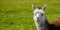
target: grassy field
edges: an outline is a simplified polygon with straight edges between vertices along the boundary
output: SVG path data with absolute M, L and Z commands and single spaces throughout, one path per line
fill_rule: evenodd
M 31 6 L 33 3 L 36 7 L 40 6 L 40 7 L 44 5 L 45 3 L 47 5 L 46 14 L 47 18 L 50 23 L 54 21 L 59 18 L 60 18 L 60 0 L 0 0 L 0 30 L 36 30 L 36 29 L 33 18 L 33 11 Z

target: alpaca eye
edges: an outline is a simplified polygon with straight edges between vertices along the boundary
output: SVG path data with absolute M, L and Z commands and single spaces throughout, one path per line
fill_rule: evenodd
M 43 16 L 45 14 L 40 14 Z

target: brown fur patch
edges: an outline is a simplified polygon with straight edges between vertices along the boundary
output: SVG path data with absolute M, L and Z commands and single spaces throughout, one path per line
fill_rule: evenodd
M 39 9 L 43 9 L 41 7 L 37 7 Z
M 53 24 L 57 26 L 60 26 L 60 19 L 55 21 L 54 22 Z

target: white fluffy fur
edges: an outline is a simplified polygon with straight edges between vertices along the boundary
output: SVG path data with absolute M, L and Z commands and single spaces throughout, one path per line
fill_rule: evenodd
M 46 8 L 46 5 L 43 6 L 42 9 L 40 9 L 36 8 L 33 4 L 32 7 L 34 10 L 34 21 L 37 28 L 37 30 L 44 30 L 45 28 L 44 24 L 45 25 L 46 16 L 45 18 L 45 15 L 44 8 Z M 42 14 L 43 14 L 43 15 L 42 16 Z

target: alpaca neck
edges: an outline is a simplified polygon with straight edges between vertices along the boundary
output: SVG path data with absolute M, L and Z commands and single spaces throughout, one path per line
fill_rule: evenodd
M 39 17 L 40 22 L 39 20 L 41 30 L 47 30 L 47 24 L 48 26 L 47 22 L 48 24 L 46 16 L 44 14 L 40 19 Z

